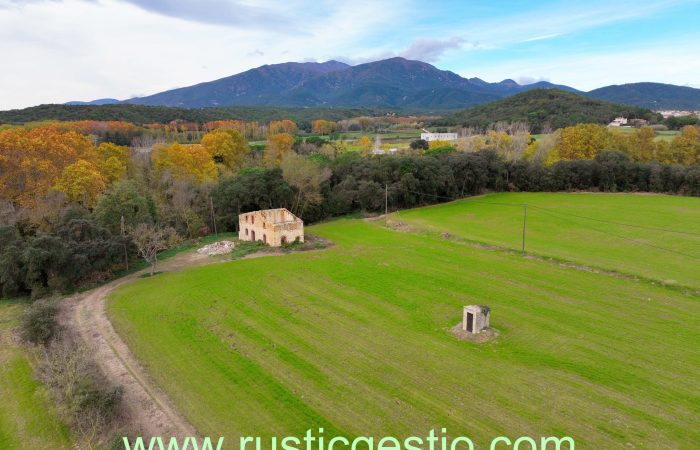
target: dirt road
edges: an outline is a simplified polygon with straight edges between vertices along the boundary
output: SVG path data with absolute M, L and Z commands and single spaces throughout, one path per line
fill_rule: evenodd
M 149 376 L 109 322 L 106 312 L 106 300 L 110 292 L 120 285 L 133 281 L 148 270 L 144 270 L 114 281 L 103 286 L 69 298 L 63 301 L 61 315 L 62 321 L 91 352 L 96 363 L 109 381 L 124 388 L 124 402 L 127 414 L 128 428 L 144 436 L 176 436 L 182 438 L 186 436 L 198 436 L 197 432 L 177 410 L 167 396 Z M 225 261 L 224 259 L 200 255 L 192 250 L 173 257 L 158 264 L 157 271 L 176 271 L 185 268 Z

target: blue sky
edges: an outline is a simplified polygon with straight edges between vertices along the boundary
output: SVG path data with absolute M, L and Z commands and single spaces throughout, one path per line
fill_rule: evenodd
M 359 0 L 350 1 L 262 0 L 0 0 L 0 52 L 5 63 L 0 71 L 0 110 L 38 104 L 109 97 L 128 98 L 223 77 L 268 63 L 337 59 L 355 64 L 395 56 L 422 60 L 467 77 L 479 77 L 491 82 L 509 78 L 525 83 L 543 79 L 587 90 L 606 85 L 642 81 L 655 81 L 700 87 L 700 0 L 644 1 L 445 1 L 438 2 Z

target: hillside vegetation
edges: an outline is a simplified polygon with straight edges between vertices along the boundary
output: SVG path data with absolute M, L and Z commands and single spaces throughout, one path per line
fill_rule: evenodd
M 700 89 L 660 83 L 643 82 L 608 86 L 596 89 L 584 95 L 603 100 L 658 110 L 665 109 L 700 110 Z
M 447 117 L 438 122 L 439 124 L 452 125 L 485 129 L 499 122 L 513 123 L 518 122 L 527 123 L 532 133 L 540 133 L 544 131 L 557 129 L 583 123 L 607 124 L 616 117 L 621 116 L 631 118 L 656 119 L 656 114 L 646 109 L 600 101 L 557 89 L 536 89 L 482 105 L 476 106 Z
M 580 270 L 511 253 L 486 249 L 428 231 L 384 228 L 383 221 L 340 220 L 308 228 L 308 232 L 330 239 L 336 246 L 320 252 L 243 260 L 159 276 L 121 287 L 108 305 L 114 326 L 195 427 L 204 434 L 221 434 L 236 442 L 240 434 L 265 436 L 302 435 L 312 422 L 328 435 L 414 435 L 445 426 L 451 435 L 470 435 L 481 449 L 497 435 L 571 435 L 579 448 L 691 448 L 700 437 L 696 425 L 699 412 L 696 385 L 700 356 L 692 350 L 700 338 L 700 305 L 697 298 L 656 284 Z M 502 333 L 496 342 L 480 345 L 456 340 L 447 330 L 459 321 L 464 304 L 486 304 L 492 308 L 491 325 Z M 680 228 L 690 227 L 686 213 L 664 197 L 639 197 L 648 200 L 648 215 L 638 212 L 638 219 L 651 220 L 660 209 Z M 599 205 L 599 217 L 617 217 L 630 209 L 622 202 L 609 203 L 613 196 L 592 196 L 589 212 Z M 589 239 L 588 230 L 570 227 L 571 238 Z M 674 254 L 661 259 L 650 257 L 661 271 Z M 432 224 L 438 230 L 445 215 L 436 217 Z
M 374 108 L 300 108 L 244 107 L 209 108 L 194 109 L 160 106 L 150 106 L 127 104 L 89 105 L 70 105 L 48 104 L 16 110 L 0 111 L 0 123 L 21 124 L 36 121 L 58 120 L 63 121 L 93 120 L 104 121 L 124 121 L 140 125 L 154 123 L 164 124 L 176 120 L 187 122 L 203 123 L 211 121 L 233 119 L 264 122 L 274 120 L 289 119 L 299 122 L 323 119 L 336 121 L 353 117 L 383 115 L 389 110 Z

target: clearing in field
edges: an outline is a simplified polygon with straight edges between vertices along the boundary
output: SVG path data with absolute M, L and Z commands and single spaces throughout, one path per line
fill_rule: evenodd
M 0 406 L 0 448 L 5 449 L 29 450 L 44 449 L 70 449 L 71 445 L 68 428 L 59 421 L 52 403 L 45 388 L 34 378 L 31 365 L 25 351 L 19 348 L 12 335 L 14 329 L 18 324 L 18 319 L 25 305 L 22 301 L 0 300 Z
M 648 281 L 578 270 L 557 263 L 522 257 L 510 251 L 490 250 L 428 232 L 398 232 L 384 227 L 382 221 L 340 220 L 308 228 L 309 232 L 331 240 L 337 245 L 320 252 L 234 261 L 137 281 L 115 291 L 109 307 L 115 327 L 192 424 L 204 435 L 223 435 L 232 443 L 241 435 L 279 436 L 303 434 L 307 428 L 324 427 L 327 435 L 420 435 L 432 428 L 447 427 L 450 435 L 467 434 L 483 449 L 494 436 L 573 436 L 580 449 L 625 448 L 691 448 L 700 438 L 696 420 L 700 413 L 699 378 L 700 298 Z M 601 195 L 582 206 L 579 213 L 678 228 L 698 217 L 698 199 Z M 457 340 L 448 330 L 460 321 L 464 304 L 485 304 L 491 306 L 491 325 L 501 333 L 494 342 L 479 344 Z M 641 264 L 636 252 L 594 246 L 585 256 L 629 272 L 651 270 L 651 265 Z M 461 231 L 464 209 L 445 205 L 411 212 L 422 225 L 441 231 L 452 222 Z M 655 264 L 666 279 L 669 263 L 682 272 L 681 282 L 694 285 L 690 270 L 667 254 Z M 464 233 L 466 239 L 496 240 L 500 233 L 489 229 L 502 221 L 497 218 L 482 225 L 484 235 Z M 554 232 L 564 225 L 556 216 L 541 215 L 542 233 Z M 590 232 L 571 225 L 569 231 L 591 241 Z M 561 203 L 581 201 L 586 196 L 554 196 Z M 657 218 L 653 212 L 660 208 L 676 217 Z M 570 247 L 554 257 L 580 254 Z M 472 221 L 485 220 L 477 212 Z

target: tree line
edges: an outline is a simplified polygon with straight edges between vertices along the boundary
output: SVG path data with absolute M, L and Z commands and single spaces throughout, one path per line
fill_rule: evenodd
M 236 231 L 238 213 L 285 206 L 308 223 L 361 211 L 382 213 L 386 194 L 390 210 L 410 208 L 493 191 L 548 191 L 657 192 L 684 195 L 700 195 L 700 134 L 697 128 L 686 128 L 676 147 L 689 149 L 697 159 L 685 165 L 664 163 L 655 154 L 640 150 L 645 141 L 633 135 L 626 150 L 606 148 L 615 140 L 602 142 L 594 138 L 600 130 L 577 129 L 568 140 L 563 130 L 560 142 L 549 148 L 560 156 L 554 161 L 536 153 L 540 149 L 523 130 L 500 131 L 475 149 L 458 149 L 448 143 L 419 143 L 400 155 L 374 155 L 360 151 L 348 151 L 343 142 L 312 138 L 305 139 L 282 132 L 268 135 L 264 148 L 252 147 L 237 129 L 215 129 L 204 135 L 198 145 L 162 142 L 147 148 L 101 143 L 75 131 L 49 128 L 0 130 L 0 295 L 30 295 L 35 298 L 95 284 L 111 278 L 141 257 L 151 263 L 157 251 L 173 247 L 182 241 L 218 231 Z M 536 149 L 514 157 L 515 148 Z M 563 153 L 570 146 L 572 155 Z

